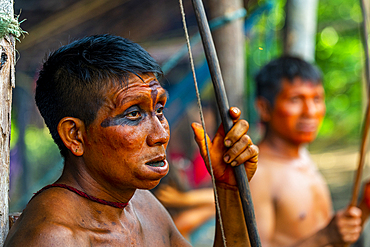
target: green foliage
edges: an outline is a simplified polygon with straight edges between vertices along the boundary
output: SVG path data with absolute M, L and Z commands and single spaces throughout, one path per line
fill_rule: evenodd
M 362 73 L 364 57 L 362 45 L 359 30 L 359 24 L 362 20 L 361 9 L 357 0 L 320 0 L 318 10 L 318 27 L 316 49 L 316 62 L 323 72 L 324 86 L 326 93 L 326 99 L 327 113 L 315 145 L 319 147 L 330 147 L 347 146 L 358 142 L 360 138 L 360 132 L 363 115 L 364 88 L 362 84 Z
M 33 125 L 28 125 L 26 129 L 24 138 L 25 148 L 25 157 L 24 161 L 27 168 L 27 180 L 20 174 L 16 174 L 19 176 L 13 178 L 12 184 L 16 185 L 11 194 L 10 211 L 17 211 L 22 210 L 35 191 L 39 190 L 43 186 L 56 180 L 61 172 L 60 166 L 61 160 L 58 149 L 46 127 L 40 128 Z M 12 123 L 11 134 L 11 148 L 14 148 L 17 144 L 19 132 L 17 126 Z M 26 186 L 21 184 L 26 183 Z
M 22 35 L 27 34 L 27 32 L 21 29 L 20 24 L 24 21 L 23 19 L 20 23 L 18 20 L 19 16 L 15 16 L 17 17 L 15 18 L 5 13 L 0 13 L 0 37 L 2 38 L 6 35 L 12 34 L 19 42 L 19 40 L 18 38 Z
M 285 0 L 272 1 L 273 7 L 270 11 L 266 10 L 262 15 L 255 19 L 255 24 L 246 37 L 246 56 L 247 62 L 246 85 L 246 97 L 244 109 L 247 109 L 247 118 L 251 125 L 249 133 L 255 142 L 260 138 L 259 119 L 254 106 L 255 96 L 255 86 L 254 77 L 261 67 L 262 66 L 272 59 L 282 54 L 282 31 L 285 21 L 285 12 L 284 10 Z M 258 5 L 253 8 L 248 10 L 248 13 L 252 13 L 268 2 L 264 1 L 259 1 Z
M 10 149 L 13 149 L 17 142 L 18 141 L 19 131 L 16 125 L 16 123 L 12 117 L 11 122 L 11 128 Z
M 27 127 L 25 135 L 25 142 L 27 150 L 28 161 L 36 168 L 43 165 L 40 161 L 45 159 L 45 157 L 49 157 L 45 163 L 50 167 L 50 156 L 53 155 L 58 154 L 58 149 L 51 136 L 48 129 L 45 127 L 41 129 L 32 125 Z

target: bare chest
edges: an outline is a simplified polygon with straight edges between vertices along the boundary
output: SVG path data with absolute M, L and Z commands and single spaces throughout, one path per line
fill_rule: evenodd
M 170 246 L 170 242 L 169 237 L 163 234 L 159 233 L 154 234 L 155 232 L 151 233 L 136 227 L 132 229 L 127 229 L 123 228 L 119 229 L 107 230 L 101 229 L 92 231 L 90 230 L 87 234 L 87 242 L 86 246 L 140 246 Z
M 276 226 L 277 232 L 295 238 L 307 237 L 320 228 L 327 224 L 331 216 L 331 201 L 328 188 L 321 175 L 314 169 L 303 170 L 297 169 L 293 169 L 285 174 L 286 176 L 281 182 L 276 193 L 275 203 L 276 211 Z
M 86 246 L 170 246 L 170 237 L 165 225 L 160 220 L 156 221 L 151 217 L 146 217 L 134 214 L 127 217 L 123 217 L 120 221 L 96 221 L 86 222 L 86 224 L 82 224 L 79 230 L 80 234 L 85 236 L 84 242 L 86 243 Z M 75 234 L 79 236 L 79 233 Z

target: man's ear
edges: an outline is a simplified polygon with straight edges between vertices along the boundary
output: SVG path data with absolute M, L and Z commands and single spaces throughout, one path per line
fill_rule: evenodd
M 270 102 L 265 98 L 263 97 L 258 97 L 256 101 L 256 106 L 257 110 L 259 113 L 261 121 L 265 123 L 269 122 L 271 118 L 271 111 L 272 111 Z
M 61 139 L 66 147 L 76 156 L 82 156 L 84 152 L 84 148 L 83 133 L 85 130 L 85 124 L 80 119 L 71 117 L 66 117 L 62 119 L 61 119 L 58 125 L 57 130 Z

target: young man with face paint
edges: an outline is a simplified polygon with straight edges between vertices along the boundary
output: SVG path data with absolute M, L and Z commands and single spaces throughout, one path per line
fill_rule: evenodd
M 355 206 L 338 212 L 333 216 L 330 194 L 327 186 L 311 158 L 306 145 L 314 140 L 325 113 L 324 90 L 322 83 L 321 72 L 314 66 L 298 58 L 292 57 L 282 57 L 272 61 L 263 67 L 256 77 L 257 89 L 257 97 L 256 104 L 261 120 L 265 127 L 265 133 L 260 143 L 259 170 L 250 185 L 254 203 L 257 223 L 263 247 L 278 246 L 341 246 L 345 243 L 354 243 L 358 238 L 361 231 L 361 210 Z
M 188 242 L 181 236 L 167 212 L 148 190 L 154 188 L 167 173 L 169 168 L 166 158 L 166 149 L 170 135 L 169 126 L 163 112 L 167 98 L 167 93 L 158 82 L 158 78 L 162 72 L 155 60 L 140 46 L 123 38 L 109 35 L 96 35 L 76 41 L 59 49 L 50 55 L 44 64 L 38 78 L 35 97 L 37 105 L 65 161 L 62 175 L 55 183 L 40 190 L 30 201 L 20 217 L 12 227 L 5 242 L 5 246 L 183 246 L 189 246 Z M 249 180 L 253 175 L 257 166 L 258 149 L 247 135 L 248 123 L 244 120 L 239 120 L 240 112 L 237 108 L 230 108 L 230 114 L 236 123 L 226 136 L 221 127 L 210 144 L 210 155 L 217 183 L 218 192 L 226 237 L 235 246 L 246 246 L 248 238 L 242 217 L 242 209 L 231 165 L 245 164 Z M 192 127 L 202 155 L 206 155 L 203 131 L 199 124 L 194 123 Z M 219 223 L 216 225 L 215 246 L 223 246 Z

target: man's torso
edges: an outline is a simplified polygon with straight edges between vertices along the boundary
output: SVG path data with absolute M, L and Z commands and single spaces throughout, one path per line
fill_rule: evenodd
M 271 179 L 266 189 L 270 189 L 273 203 L 275 221 L 274 232 L 271 241 L 276 246 L 288 246 L 311 235 L 328 224 L 331 217 L 332 208 L 329 190 L 324 180 L 311 159 L 287 161 L 278 157 L 268 156 L 263 156 L 263 150 L 261 150 L 261 155 L 259 161 L 259 168 L 263 168 L 263 172 L 268 172 Z

